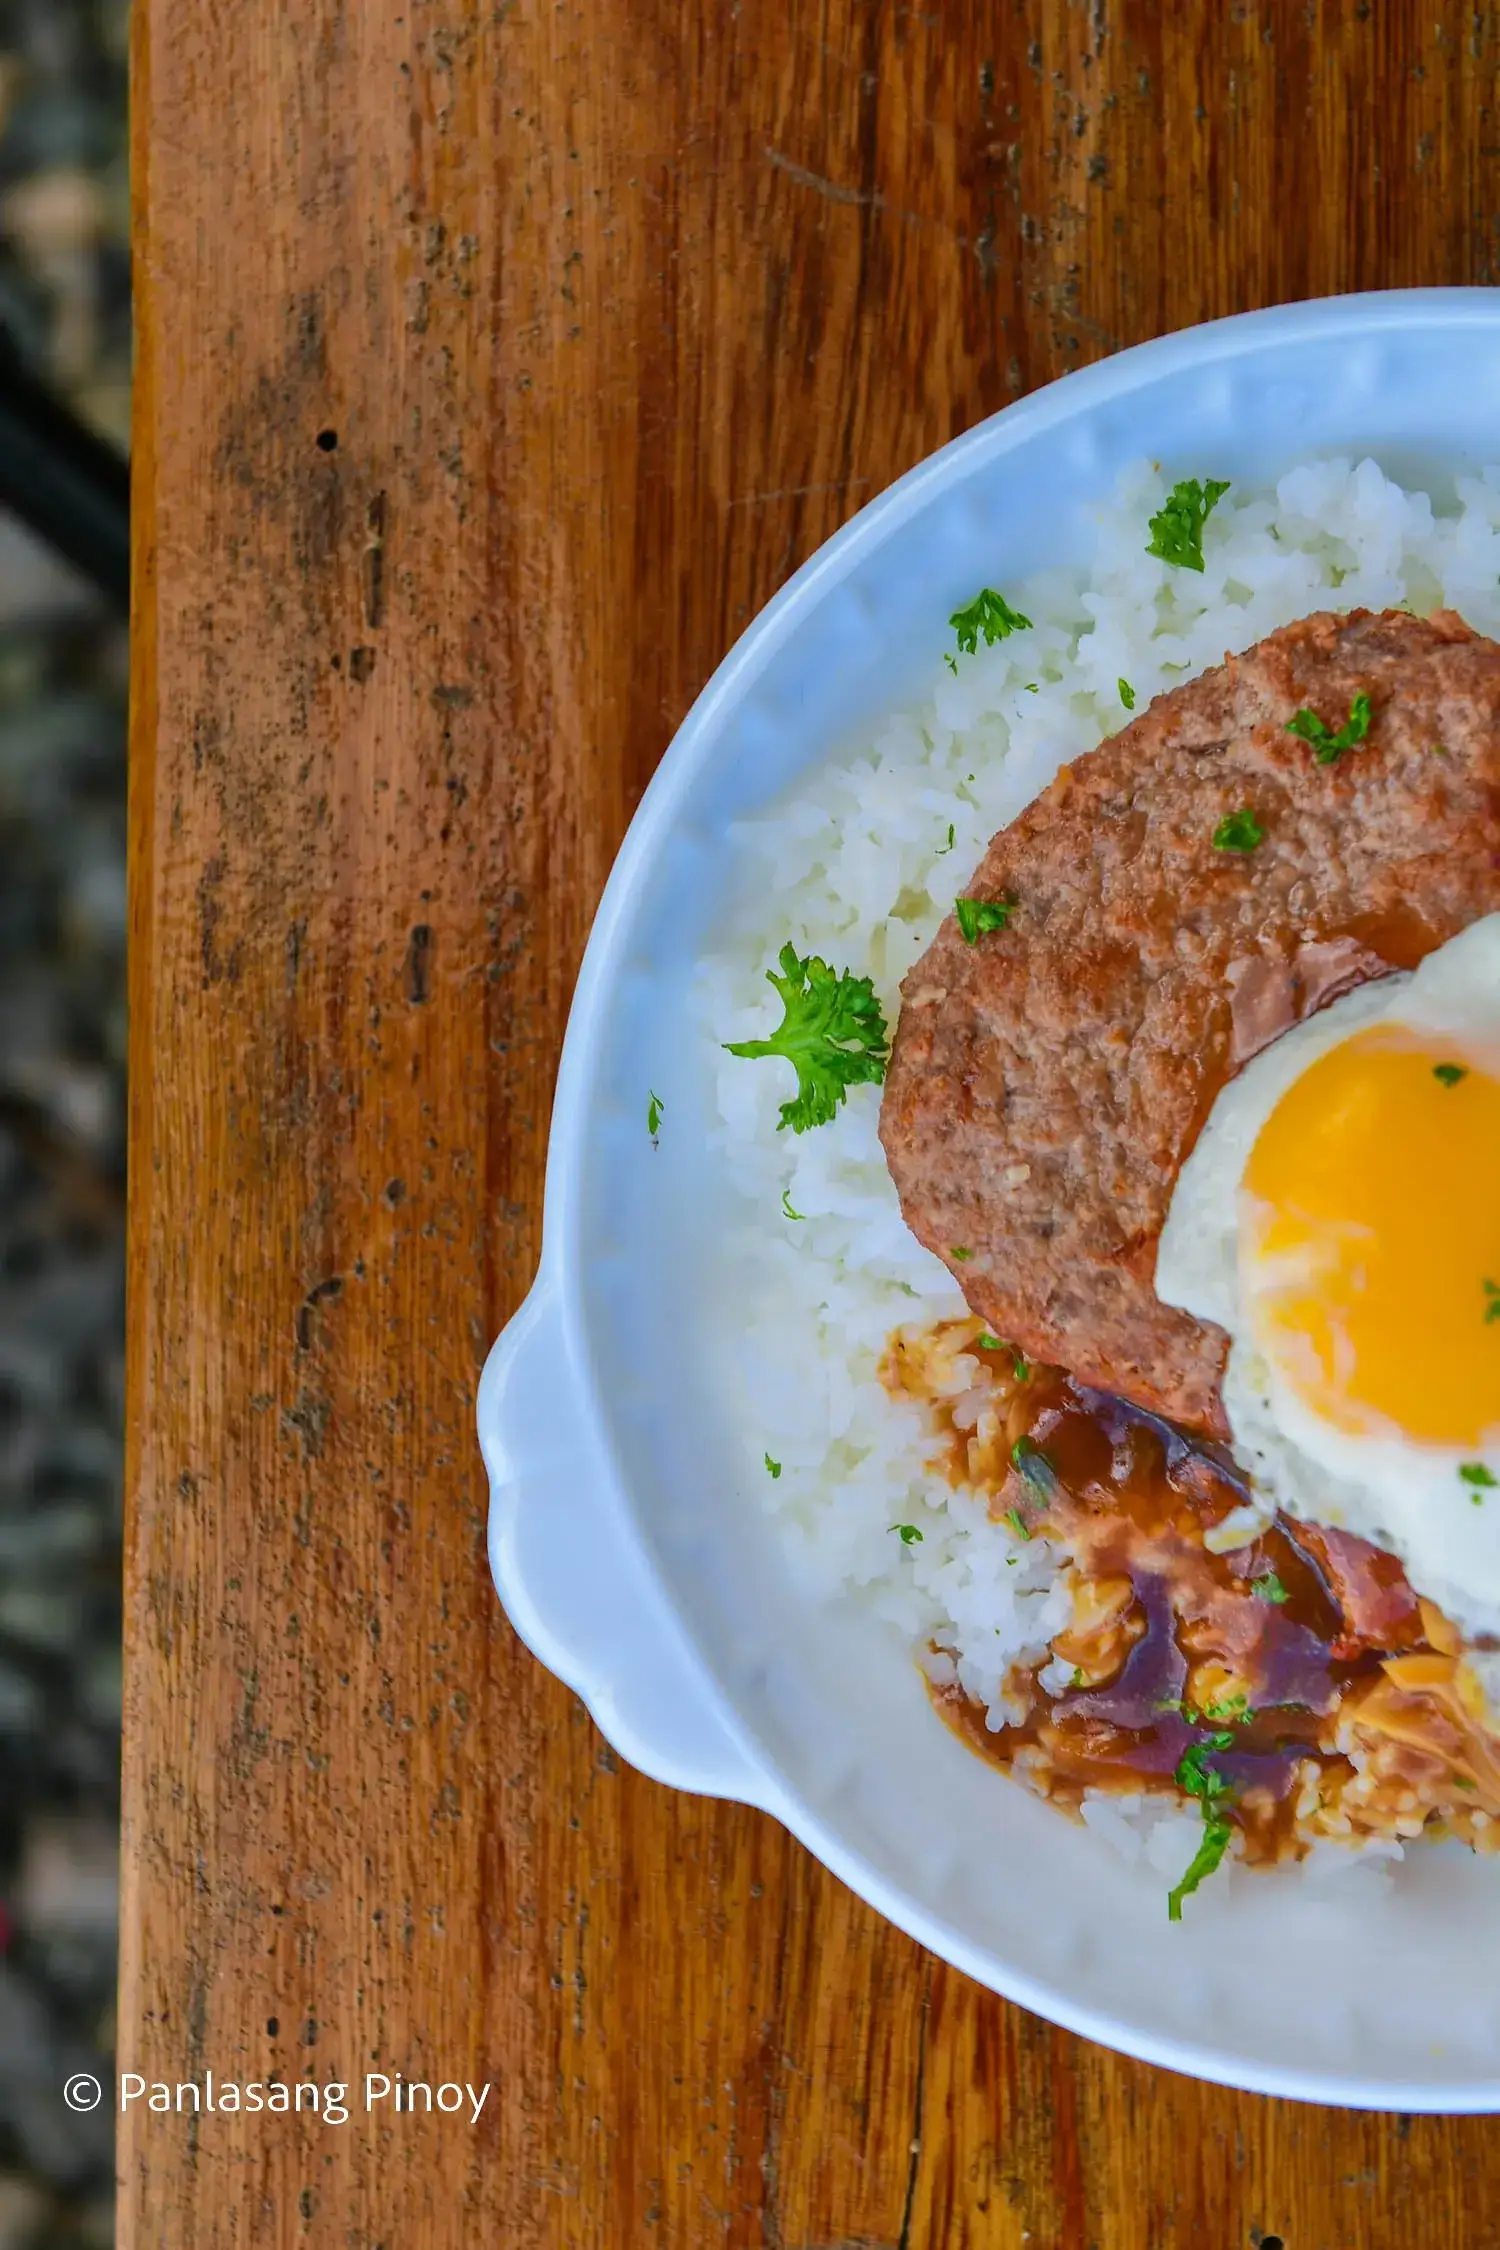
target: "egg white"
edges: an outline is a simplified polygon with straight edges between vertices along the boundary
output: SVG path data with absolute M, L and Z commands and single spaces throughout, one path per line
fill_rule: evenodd
M 1413 1584 L 1469 1633 L 1500 1634 L 1500 1489 L 1479 1503 L 1458 1472 L 1461 1463 L 1482 1460 L 1500 1479 L 1500 1394 L 1493 1423 L 1480 1446 L 1438 1447 L 1374 1422 L 1358 1434 L 1331 1425 L 1302 1399 L 1253 1343 L 1240 1270 L 1243 1175 L 1261 1128 L 1288 1089 L 1321 1055 L 1374 1024 L 1387 1023 L 1500 1051 L 1500 913 L 1481 919 L 1426 959 L 1413 974 L 1394 974 L 1350 993 L 1278 1038 L 1222 1090 L 1178 1179 L 1158 1249 L 1155 1287 L 1161 1300 L 1219 1325 L 1232 1338 L 1222 1393 L 1235 1455 L 1251 1477 L 1262 1520 L 1277 1506 L 1290 1516 L 1344 1528 L 1398 1554 Z M 1249 1534 L 1256 1519 L 1243 1515 L 1235 1531 Z

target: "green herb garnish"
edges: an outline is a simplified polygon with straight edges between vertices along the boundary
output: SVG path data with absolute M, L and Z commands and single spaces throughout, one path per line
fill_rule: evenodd
M 664 1106 L 659 1097 L 653 1091 L 649 1093 L 647 1119 L 649 1136 L 655 1141 L 657 1137 L 664 1110 Z
M 1467 1068 L 1451 1063 L 1441 1063 L 1433 1067 L 1433 1075 L 1446 1087 L 1451 1089 L 1463 1080 L 1468 1074 Z
M 951 652 L 944 652 L 944 661 L 952 672 L 956 675 L 958 670 L 956 658 Z
M 1490 1279 L 1486 1278 L 1483 1283 L 1483 1289 L 1487 1301 L 1484 1313 L 1485 1325 L 1500 1321 L 1500 1286 Z
M 955 841 L 955 824 L 950 823 L 948 827 L 946 843 L 937 849 L 935 856 L 946 856 L 954 849 Z
M 1014 1507 L 1005 1511 L 1003 1519 L 1011 1528 L 1016 1537 L 1024 1541 L 1030 1541 L 1032 1534 L 1019 1509 Z
M 773 1459 L 767 1451 L 763 1457 L 766 1470 L 773 1480 L 779 1479 L 782 1473 L 782 1463 Z
M 1229 1731 L 1216 1731 L 1205 1741 L 1191 1746 L 1184 1754 L 1176 1770 L 1175 1778 L 1179 1787 L 1189 1794 L 1207 1800 L 1226 1794 L 1231 1784 L 1218 1769 L 1207 1765 L 1206 1760 L 1217 1752 L 1232 1748 L 1234 1737 Z
M 955 1246 L 950 1249 L 950 1257 L 957 1262 L 967 1262 L 973 1259 L 974 1253 L 971 1248 L 963 1246 Z
M 1071 1678 L 1070 1687 L 1075 1690 L 1085 1687 L 1087 1683 L 1085 1672 L 1081 1666 L 1075 1666 Z
M 1479 1505 L 1478 1490 L 1495 1489 L 1500 1481 L 1483 1462 L 1470 1462 L 1461 1465 L 1458 1474 L 1465 1483 L 1476 1489 L 1474 1496 L 1474 1504 Z
M 1212 840 L 1215 849 L 1238 853 L 1251 853 L 1264 839 L 1265 831 L 1249 808 L 1243 808 L 1223 818 L 1215 829 Z
M 789 942 L 779 956 L 781 975 L 769 970 L 766 977 L 783 1001 L 784 1020 L 770 1039 L 725 1043 L 728 1052 L 743 1059 L 778 1057 L 792 1062 L 798 1078 L 797 1098 L 781 1106 L 778 1128 L 801 1132 L 832 1121 L 851 1085 L 882 1082 L 888 1057 L 887 1030 L 871 979 L 837 972 L 817 956 L 799 957 Z
M 960 651 L 975 654 L 981 633 L 988 646 L 1007 638 L 1016 631 L 1030 628 L 1031 620 L 1016 610 L 994 589 L 985 587 L 969 605 L 952 614 L 949 621 L 956 633 Z
M 793 1207 L 790 1202 L 788 1188 L 784 1188 L 782 1196 L 782 1206 L 785 1217 L 790 1221 L 799 1222 L 805 1220 L 805 1215 Z
M 1208 516 L 1230 486 L 1227 481 L 1211 480 L 1187 480 L 1177 483 L 1159 511 L 1149 519 L 1151 538 L 1145 551 L 1171 565 L 1203 572 L 1204 566 L 1202 534 Z
M 1478 1785 L 1474 1779 L 1470 1777 L 1454 1774 L 1452 1778 L 1453 1784 L 1456 1788 L 1467 1791 L 1475 1791 Z
M 1179 1712 L 1191 1726 L 1205 1727 L 1247 1723 L 1254 1714 L 1250 1711 L 1247 1698 L 1242 1692 L 1198 1710 L 1176 1698 L 1159 1699 L 1154 1706 L 1157 1710 Z
M 908 1546 L 923 1542 L 923 1532 L 915 1524 L 894 1524 L 889 1528 L 898 1534 L 903 1544 Z
M 1019 1348 L 1005 1345 L 1001 1339 L 985 1332 L 976 1339 L 980 1348 L 989 1351 L 1009 1351 L 1012 1358 L 1016 1380 L 1023 1382 L 1029 1379 L 1030 1364 Z
M 1205 1705 L 1200 1713 L 1193 1715 L 1194 1722 L 1218 1726 L 1226 1724 L 1242 1724 L 1247 1722 L 1251 1715 L 1247 1697 L 1242 1691 L 1213 1704 Z
M 1043 1507 L 1049 1507 L 1057 1498 L 1062 1485 L 1051 1457 L 1029 1437 L 1023 1436 L 1016 1441 L 1011 1450 L 1011 1463 L 1027 1485 L 1034 1500 Z
M 1205 1824 L 1202 1840 L 1194 1857 L 1181 1880 L 1169 1893 L 1167 1903 L 1169 1920 L 1176 1922 L 1182 1920 L 1182 1902 L 1219 1868 L 1231 1841 L 1232 1830 L 1228 1822 L 1211 1813 L 1205 1800 L 1204 1811 Z
M 1201 1802 L 1205 1827 L 1201 1843 L 1182 1879 L 1168 1894 L 1168 1914 L 1171 1921 L 1180 1921 L 1183 1900 L 1220 1866 L 1233 1833 L 1229 1824 L 1213 1809 L 1216 1802 L 1230 1791 L 1233 1783 L 1208 1761 L 1213 1754 L 1233 1747 L 1233 1734 L 1220 1730 L 1184 1753 L 1174 1776 L 1181 1790 Z
M 1278 1607 L 1288 1599 L 1287 1591 L 1276 1573 L 1271 1571 L 1252 1581 L 1250 1591 L 1258 1598 Z
M 1333 764 L 1345 752 L 1363 742 L 1367 736 L 1372 713 L 1369 695 L 1361 690 L 1353 698 L 1348 719 L 1337 732 L 1330 731 L 1325 722 L 1308 708 L 1298 709 L 1285 729 L 1313 746 L 1317 764 Z
M 1128 711 L 1134 711 L 1136 700 L 1135 692 L 1131 684 L 1125 678 L 1120 677 L 1117 682 L 1119 697 L 1124 708 Z
M 1008 894 L 1004 899 L 997 901 L 983 901 L 971 898 L 957 898 L 954 903 L 955 914 L 962 934 L 968 944 L 974 946 L 981 934 L 1004 930 L 1020 903 Z

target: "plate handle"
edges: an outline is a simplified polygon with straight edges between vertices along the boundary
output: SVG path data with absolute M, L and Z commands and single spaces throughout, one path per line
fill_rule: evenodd
M 776 1810 L 774 1786 L 740 1744 L 723 1713 L 718 1689 L 702 1668 L 656 1579 L 600 1446 L 591 1434 L 556 1287 L 545 1270 L 494 1346 L 481 1377 L 477 1409 L 479 1437 L 491 1485 L 488 1543 L 491 1568 L 503 1606 L 518 1634 L 541 1662 L 579 1695 L 607 1740 L 638 1769 L 669 1786 Z

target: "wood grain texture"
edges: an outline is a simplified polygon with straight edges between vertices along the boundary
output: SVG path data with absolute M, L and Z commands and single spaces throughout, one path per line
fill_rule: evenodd
M 1364 286 L 1492 280 L 1500 250 L 1496 10 L 1448 0 L 987 0 L 201 0 L 137 0 L 135 109 L 140 347 L 133 811 L 133 1118 L 125 1935 L 119 2057 L 151 2079 L 406 2076 L 495 2084 L 481 2121 L 128 2116 L 120 2143 L 126 2250 L 256 2244 L 602 2250 L 657 2244 L 736 2250 L 1174 2250 L 1282 2238 L 1290 2250 L 1489 2240 L 1500 2166 L 1488 2123 L 1350 2117 L 1220 2094 L 1113 2058 L 988 1997 L 873 1919 L 763 1818 L 673 1796 L 624 1770 L 496 1612 L 483 1564 L 484 1488 L 470 1429 L 478 1365 L 534 1267 L 551 1073 L 590 912 L 638 794 L 698 686 L 774 587 L 848 514 L 935 445 L 1028 388 L 1127 342 L 1255 303 Z

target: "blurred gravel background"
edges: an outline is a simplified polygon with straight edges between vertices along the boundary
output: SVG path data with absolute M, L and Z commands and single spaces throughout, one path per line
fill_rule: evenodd
M 59 2099 L 65 2076 L 86 2069 L 110 2083 L 114 1995 L 120 1690 L 119 1597 L 123 1313 L 125 632 L 94 596 L 13 524 L 0 517 L 0 2250 L 76 2250 L 112 2242 L 111 2109 L 73 2118 Z M 29 361 L 94 424 L 124 445 L 130 407 L 125 0 L 0 0 L 0 321 Z

